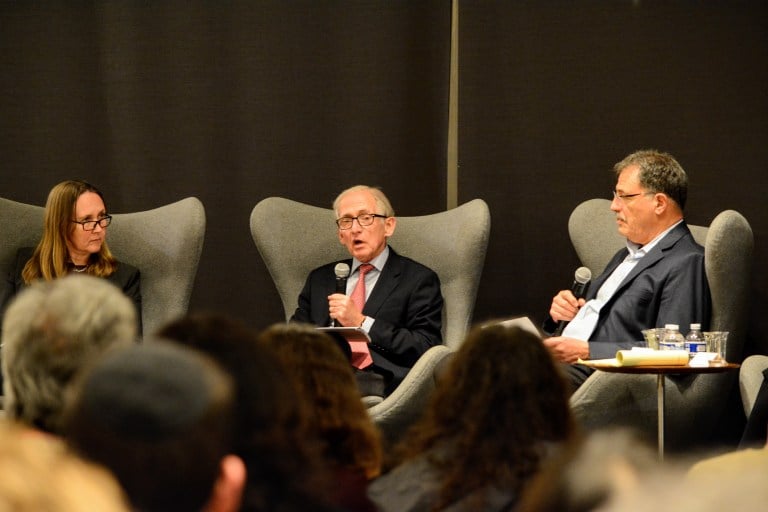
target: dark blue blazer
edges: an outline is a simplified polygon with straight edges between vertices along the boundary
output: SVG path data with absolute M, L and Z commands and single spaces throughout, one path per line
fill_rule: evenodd
M 643 341 L 642 330 L 653 327 L 662 327 L 668 323 L 678 324 L 682 333 L 687 332 L 691 323 L 701 323 L 703 331 L 709 328 L 711 309 L 711 301 L 704 263 L 704 249 L 696 243 L 686 223 L 682 222 L 666 235 L 649 253 L 642 257 L 600 312 L 598 323 L 589 340 L 590 359 L 615 358 L 617 350 L 630 347 L 633 341 Z M 627 256 L 628 251 L 625 247 L 613 257 L 603 272 L 590 286 L 586 299 L 593 299 L 603 283 Z M 553 333 L 555 324 L 551 317 L 545 325 L 545 330 Z
M 375 320 L 370 332 L 371 342 L 370 347 L 373 360 L 373 371 L 384 375 L 387 386 L 387 393 L 391 392 L 402 380 L 419 357 L 431 347 L 441 343 L 441 332 L 443 301 L 438 275 L 427 267 L 409 258 L 399 255 L 391 247 L 389 257 L 363 309 L 363 314 Z M 336 282 L 334 268 L 337 262 L 333 262 L 311 271 L 298 299 L 298 306 L 291 320 L 327 327 L 331 322 L 328 309 L 328 296 L 335 293 Z M 351 265 L 351 259 L 343 261 Z

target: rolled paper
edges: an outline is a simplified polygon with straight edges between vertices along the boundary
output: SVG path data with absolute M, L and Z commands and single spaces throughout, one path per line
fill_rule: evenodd
M 616 355 L 616 359 L 619 366 L 680 366 L 687 365 L 689 361 L 689 355 L 687 351 L 681 350 L 663 350 L 659 351 L 641 350 L 619 350 Z

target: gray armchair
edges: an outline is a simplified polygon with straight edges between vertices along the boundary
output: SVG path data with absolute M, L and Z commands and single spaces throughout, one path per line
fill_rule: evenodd
M 114 214 L 112 223 L 108 229 L 108 241 L 110 248 L 117 258 L 138 268 L 141 273 L 143 335 L 152 333 L 166 322 L 186 313 L 193 286 L 203 243 L 205 228 L 205 212 L 202 203 L 196 197 L 191 197 L 148 211 Z M 0 198 L 0 272 L 3 287 L 7 287 L 5 277 L 12 268 L 17 250 L 21 247 L 34 246 L 38 243 L 42 234 L 44 208 Z M 0 292 L 3 299 L 10 291 L 4 288 Z M 162 225 L 174 227 L 171 229 L 158 229 Z
M 727 359 L 732 362 L 741 362 L 746 333 L 748 299 L 753 247 L 753 233 L 747 220 L 736 211 L 726 210 L 717 215 L 709 227 L 689 225 L 694 237 L 705 249 L 705 267 L 712 298 L 712 314 L 710 330 L 729 331 Z M 630 425 L 655 438 L 657 425 L 656 376 L 617 374 L 597 371 L 572 395 L 571 404 L 578 421 L 587 429 L 619 424 Z M 738 372 L 666 378 L 666 401 L 665 438 L 668 449 L 679 450 L 707 443 L 717 431 L 718 423 L 728 406 L 728 399 L 734 395 Z M 572 243 L 582 263 L 596 276 L 602 271 L 613 254 L 624 246 L 625 241 L 616 230 L 615 215 L 610 209 L 610 200 L 593 198 L 577 206 L 572 213 L 568 226 Z
M 768 368 L 768 356 L 764 355 L 751 355 L 744 360 L 739 371 L 739 381 L 740 393 L 743 408 L 746 418 L 750 415 L 757 399 L 758 394 L 762 385 L 764 378 L 763 372 Z
M 484 262 L 490 229 L 490 215 L 487 204 L 478 198 L 454 209 L 430 215 L 398 218 L 397 229 L 389 241 L 395 250 L 430 267 L 438 274 L 445 303 L 443 314 L 443 345 L 431 348 L 418 361 L 395 391 L 381 402 L 370 407 L 368 411 L 388 441 L 394 441 L 420 414 L 434 386 L 434 369 L 444 358 L 461 344 L 470 326 L 477 292 Z M 344 247 L 339 244 L 332 210 L 313 206 L 278 197 L 269 197 L 254 206 L 250 220 L 252 237 L 274 282 L 282 302 L 286 320 L 290 318 L 295 310 L 299 294 L 311 270 L 325 263 L 349 257 Z M 283 220 L 276 224 L 275 218 Z

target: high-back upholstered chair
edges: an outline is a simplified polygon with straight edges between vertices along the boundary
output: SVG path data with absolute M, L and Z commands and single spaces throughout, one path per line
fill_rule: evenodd
M 709 227 L 688 225 L 696 241 L 705 248 L 705 268 L 712 299 L 712 314 L 710 330 L 729 331 L 727 359 L 732 362 L 741 362 L 746 335 L 748 298 L 753 248 L 753 233 L 747 220 L 736 211 L 726 210 L 717 215 Z M 655 375 L 629 375 L 596 371 L 572 396 L 571 404 L 578 420 L 588 429 L 617 424 L 629 424 L 651 436 L 656 436 L 657 407 L 657 379 Z M 687 448 L 709 441 L 714 434 L 736 383 L 738 374 L 734 371 L 720 374 L 696 375 L 666 378 L 665 438 L 668 447 L 674 450 Z M 602 272 L 612 256 L 625 245 L 625 239 L 617 232 L 614 213 L 610 209 L 610 200 L 593 198 L 578 205 L 571 214 L 568 225 L 571 241 L 581 261 L 596 276 Z M 681 330 L 687 331 L 688 326 L 681 326 Z
M 739 378 L 740 394 L 745 416 L 749 417 L 755 404 L 759 392 L 764 379 L 764 372 L 768 367 L 768 356 L 764 355 L 751 355 L 744 360 L 739 371 Z
M 450 352 L 461 344 L 470 326 L 478 287 L 484 263 L 490 229 L 490 212 L 484 200 L 476 199 L 451 210 L 429 215 L 397 218 L 397 227 L 389 242 L 396 251 L 430 267 L 438 274 L 445 303 L 443 314 L 443 346 L 433 347 L 419 359 L 406 378 L 389 397 L 367 409 L 388 440 L 394 440 L 420 413 L 434 384 L 434 369 Z M 286 320 L 294 314 L 300 292 L 311 270 L 325 263 L 350 257 L 345 248 L 339 243 L 333 210 L 309 205 L 278 197 L 269 197 L 254 206 L 250 220 L 252 237 L 274 282 L 282 302 Z
M 117 258 L 138 268 L 141 273 L 143 335 L 153 333 L 166 322 L 186 313 L 203 245 L 205 227 L 205 211 L 200 199 L 190 197 L 152 210 L 132 213 L 113 214 L 113 221 L 108 230 L 108 245 Z M 44 208 L 0 198 L 0 286 L 6 287 L 6 277 L 14 265 L 16 251 L 21 247 L 36 246 L 42 235 Z M 172 226 L 172 229 L 158 229 L 159 226 Z M 3 288 L 0 292 L 3 298 L 8 290 Z

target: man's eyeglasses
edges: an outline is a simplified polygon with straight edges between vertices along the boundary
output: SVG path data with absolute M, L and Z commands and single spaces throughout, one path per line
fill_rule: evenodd
M 70 221 L 81 225 L 83 230 L 88 231 L 93 231 L 96 227 L 98 225 L 103 228 L 105 228 L 110 225 L 112 218 L 109 214 L 96 220 L 79 221 L 74 220 Z
M 642 195 L 654 195 L 656 192 L 644 192 L 629 194 L 620 194 L 613 190 L 612 192 L 613 198 L 623 203 L 627 203 L 627 199 L 630 199 Z
M 354 221 L 357 220 L 359 225 L 363 227 L 373 224 L 375 218 L 387 218 L 387 215 L 373 214 L 361 214 L 355 217 L 343 217 L 336 220 L 336 223 L 339 229 L 343 230 L 350 229 L 352 226 Z

